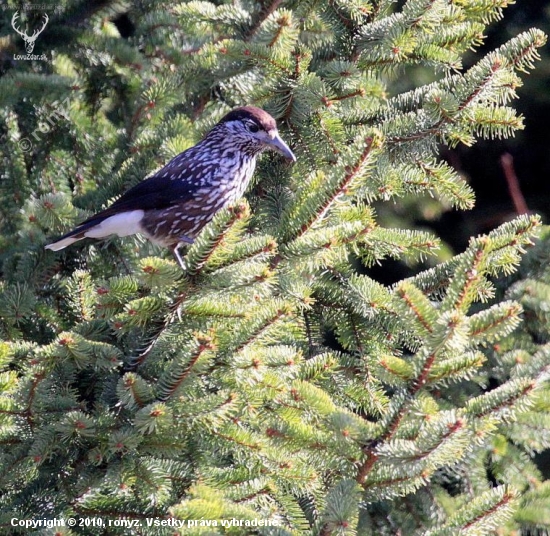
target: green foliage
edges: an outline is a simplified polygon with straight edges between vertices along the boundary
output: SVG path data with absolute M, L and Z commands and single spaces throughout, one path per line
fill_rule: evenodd
M 375 209 L 413 197 L 462 210 L 473 207 L 475 193 L 437 153 L 438 145 L 473 144 L 479 138 L 507 137 L 523 126 L 510 104 L 523 72 L 530 69 L 546 37 L 536 29 L 519 35 L 466 70 L 461 65 L 462 54 L 480 44 L 486 24 L 500 17 L 508 0 L 409 0 L 397 6 L 391 1 L 184 3 L 150 2 L 61 3 L 36 47 L 52 61 L 11 61 L 0 79 L 1 178 L 0 397 L 0 524 L 8 528 L 11 518 L 88 516 L 112 519 L 218 520 L 217 527 L 185 527 L 185 534 L 347 534 L 487 534 L 549 529 L 550 520 L 536 512 L 548 506 L 548 483 L 532 457 L 550 447 L 547 392 L 550 286 L 548 229 L 517 270 L 542 225 L 537 216 L 522 216 L 472 240 L 465 251 L 441 263 L 433 259 L 441 241 L 426 230 L 386 225 Z M 138 237 L 77 244 L 59 253 L 44 251 L 45 238 L 66 231 L 194 143 L 229 109 L 249 102 L 271 111 L 299 159 L 292 167 L 275 155 L 264 155 L 247 198 L 218 213 L 185 254 L 185 270 L 156 247 Z M 374 280 L 368 269 L 392 257 L 416 267 L 428 259 L 432 267 L 387 287 Z M 394 77 L 415 64 L 434 70 L 435 82 L 396 95 Z M 271 526 L 220 526 L 231 519 L 271 521 Z M 0 37 L 2 52 L 20 50 L 19 36 Z M 129 37 L 120 36 L 120 13 L 132 25 Z M 172 534 L 174 528 L 150 527 L 147 534 Z M 0 14 L 7 28 L 15 3 Z M 76 527 L 74 533 L 95 534 L 97 527 Z M 123 534 L 125 529 L 112 526 L 109 534 Z M 47 33 L 60 36 L 53 47 Z

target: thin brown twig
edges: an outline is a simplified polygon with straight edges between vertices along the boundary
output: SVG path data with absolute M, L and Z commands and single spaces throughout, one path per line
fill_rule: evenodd
M 530 212 L 520 187 L 519 181 L 514 167 L 513 156 L 508 153 L 504 153 L 500 158 L 500 163 L 504 173 L 506 180 L 509 192 L 517 214 L 526 214 Z

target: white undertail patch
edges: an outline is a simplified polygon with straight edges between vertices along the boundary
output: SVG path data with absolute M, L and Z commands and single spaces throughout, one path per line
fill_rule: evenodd
M 109 217 L 84 232 L 84 236 L 79 238 L 73 237 L 68 237 L 46 246 L 46 248 L 55 251 L 63 249 L 69 245 L 85 237 L 94 238 L 103 238 L 108 236 L 114 234 L 120 237 L 126 236 L 143 232 L 140 223 L 144 215 L 144 210 L 135 210 L 120 213 Z

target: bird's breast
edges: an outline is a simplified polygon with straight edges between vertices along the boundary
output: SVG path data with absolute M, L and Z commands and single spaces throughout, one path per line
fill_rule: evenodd
M 255 158 L 253 159 L 245 159 L 237 169 L 228 170 L 221 178 L 220 183 L 220 194 L 226 197 L 226 204 L 230 204 L 235 202 L 243 196 L 249 184 L 254 172 L 255 166 Z
M 153 241 L 166 245 L 175 244 L 182 241 L 182 237 L 193 240 L 220 209 L 234 203 L 242 197 L 252 177 L 255 167 L 255 158 L 248 158 L 235 163 L 221 162 L 216 171 L 209 176 L 207 181 L 199 181 L 191 193 L 180 200 L 175 199 L 172 205 L 163 209 L 146 211 L 144 218 L 140 223 L 143 233 Z

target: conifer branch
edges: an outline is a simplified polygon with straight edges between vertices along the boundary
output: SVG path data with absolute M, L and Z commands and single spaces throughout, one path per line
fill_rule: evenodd
M 390 421 L 385 425 L 384 430 L 379 439 L 377 439 L 375 444 L 370 446 L 365 460 L 360 466 L 356 475 L 356 479 L 359 484 L 364 485 L 367 478 L 378 458 L 378 456 L 374 451 L 375 446 L 383 442 L 391 440 L 398 429 L 401 422 L 406 414 L 407 408 L 417 392 L 426 384 L 431 369 L 435 361 L 435 352 L 427 357 L 421 370 L 416 379 L 412 381 L 406 392 L 406 394 L 403 398 L 399 407 Z
M 474 415 L 478 418 L 489 415 L 491 413 L 497 412 L 503 409 L 513 407 L 517 402 L 519 400 L 526 397 L 538 387 L 538 380 L 545 375 L 541 373 L 536 380 L 529 382 L 525 385 L 517 392 L 513 392 L 503 400 L 493 405 L 487 405 L 486 409 L 474 412 Z M 489 398 L 493 395 L 502 392 L 506 395 L 507 388 L 506 384 L 475 399 L 471 401 L 477 403 L 481 400 Z
M 393 144 L 398 144 L 411 141 L 417 141 L 435 135 L 440 136 L 443 132 L 442 128 L 447 124 L 454 124 L 459 114 L 451 116 L 443 113 L 441 119 L 431 127 L 421 130 L 409 135 L 399 136 L 389 136 L 386 138 L 388 143 Z M 493 64 L 483 80 L 467 95 L 459 105 L 457 111 L 462 112 L 482 94 L 492 82 L 503 65 L 499 59 L 495 58 Z
M 338 185 L 322 204 L 310 216 L 308 220 L 300 228 L 296 236 L 297 239 L 304 234 L 317 222 L 321 220 L 334 203 L 341 195 L 346 193 L 349 186 L 353 180 L 358 174 L 369 157 L 374 141 L 372 137 L 365 138 L 365 145 L 362 153 L 359 158 L 353 166 L 347 166 L 344 174 Z
M 359 89 L 344 95 L 336 96 L 329 99 L 328 97 L 323 97 L 322 100 L 323 104 L 328 107 L 331 107 L 334 103 L 348 99 L 358 97 L 365 97 L 365 91 L 363 88 L 359 88 Z
M 491 331 L 500 326 L 504 325 L 511 320 L 517 318 L 522 311 L 521 305 L 512 302 L 503 315 L 496 316 L 491 322 L 483 324 L 470 332 L 471 337 L 478 337 L 478 336 Z
M 265 3 L 260 10 L 254 19 L 251 25 L 244 35 L 244 41 L 250 41 L 254 36 L 268 17 L 275 11 L 276 11 L 282 2 L 282 0 L 273 0 L 269 3 Z
M 166 389 L 163 389 L 162 397 L 158 397 L 164 401 L 169 399 L 179 387 L 189 376 L 198 362 L 205 353 L 212 351 L 215 347 L 211 338 L 206 336 L 201 336 L 197 339 L 198 345 L 196 349 L 189 358 L 185 367 L 167 380 Z
M 277 20 L 278 24 L 277 30 L 268 45 L 269 48 L 273 47 L 277 42 L 280 38 L 283 32 L 284 28 L 289 26 L 290 19 L 289 21 L 289 19 L 286 15 L 281 17 L 278 21 Z
M 135 381 L 129 381 L 129 379 L 127 379 L 124 384 L 125 386 L 129 388 L 136 403 L 140 408 L 144 407 L 146 404 L 141 398 L 137 389 L 136 388 Z
M 480 243 L 476 249 L 475 256 L 471 265 L 471 267 L 466 274 L 466 282 L 458 297 L 454 305 L 457 310 L 459 310 L 463 308 L 470 289 L 476 281 L 478 281 L 481 275 L 480 265 L 485 257 L 485 247 L 487 243 L 487 239 L 480 239 Z
M 177 296 L 169 311 L 164 318 L 156 327 L 155 331 L 150 335 L 148 344 L 138 355 L 134 360 L 133 358 L 131 369 L 133 369 L 143 364 L 158 343 L 161 337 L 175 320 L 179 314 L 179 310 L 181 306 L 190 295 L 196 290 L 192 281 L 189 281 L 187 287 L 181 292 Z
M 401 286 L 397 288 L 396 293 L 403 299 L 406 304 L 428 333 L 432 333 L 433 329 L 431 325 L 424 317 L 424 316 L 416 306 L 414 301 L 408 295 L 405 286 Z
M 30 387 L 28 401 L 27 405 L 27 409 L 23 413 L 31 430 L 34 428 L 34 417 L 32 412 L 32 408 L 36 394 L 36 391 L 40 382 L 46 377 L 44 372 L 40 373 L 36 373 Z
M 255 60 L 258 64 L 264 64 L 266 63 L 270 65 L 283 73 L 288 76 L 292 76 L 292 71 L 288 69 L 285 65 L 273 58 L 266 54 L 262 53 L 255 49 L 245 48 L 242 53 L 244 56 L 246 58 Z M 289 116 L 283 116 L 285 118 Z
M 227 434 L 225 434 L 217 430 L 212 430 L 211 433 L 216 436 L 221 438 L 227 441 L 252 450 L 256 451 L 260 449 L 261 445 L 258 443 L 253 443 L 245 441 L 240 440 Z
M 229 216 L 226 221 L 223 222 L 223 227 L 217 231 L 213 239 L 208 245 L 207 249 L 202 248 L 200 254 L 200 258 L 194 259 L 194 262 L 190 263 L 188 267 L 188 273 L 196 277 L 200 274 L 214 253 L 226 237 L 235 223 L 249 215 L 247 204 L 242 204 L 228 208 Z
M 509 493 L 505 493 L 501 500 L 488 510 L 484 512 L 464 525 L 458 530 L 466 530 L 492 515 L 495 512 L 515 499 L 515 494 Z
M 252 332 L 247 339 L 241 342 L 234 348 L 234 352 L 240 352 L 257 340 L 273 325 L 280 319 L 288 314 L 290 312 L 281 307 L 271 316 L 263 321 L 261 325 L 257 327 L 257 329 Z
M 334 140 L 329 130 L 326 126 L 321 115 L 322 114 L 317 114 L 322 131 L 326 138 L 330 146 L 333 155 L 337 157 L 340 152 L 340 150 L 337 144 Z M 329 107 L 328 100 L 324 96 L 322 100 L 325 104 Z M 327 100 L 325 101 L 323 99 Z
M 237 499 L 234 501 L 236 504 L 248 502 L 254 500 L 255 498 L 267 495 L 271 492 L 271 488 L 265 487 L 255 492 Z

